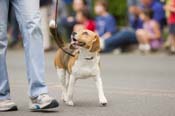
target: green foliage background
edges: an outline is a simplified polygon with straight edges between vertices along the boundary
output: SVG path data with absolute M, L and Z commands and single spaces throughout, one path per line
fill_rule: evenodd
M 115 16 L 117 20 L 118 25 L 122 26 L 127 24 L 127 1 L 125 0 L 107 0 L 109 3 L 109 12 Z

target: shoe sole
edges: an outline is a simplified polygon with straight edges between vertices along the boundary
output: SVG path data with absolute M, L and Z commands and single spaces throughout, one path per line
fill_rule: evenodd
M 4 112 L 13 111 L 17 111 L 18 110 L 17 106 L 14 106 L 9 109 L 4 110 L 0 110 L 0 112 Z
M 42 108 L 43 109 L 48 109 L 55 108 L 59 106 L 59 103 L 55 100 L 53 100 L 50 104 Z
M 39 110 L 39 112 L 44 110 L 56 108 L 60 105 L 59 104 L 56 100 L 52 100 L 52 102 L 44 107 L 37 109 L 29 109 L 33 112 L 38 112 Z

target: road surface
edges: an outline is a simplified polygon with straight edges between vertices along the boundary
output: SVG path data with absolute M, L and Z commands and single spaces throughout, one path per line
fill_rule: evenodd
M 65 105 L 61 100 L 60 103 L 60 107 L 52 111 L 44 112 L 30 112 L 28 109 L 29 98 L 27 94 L 28 90 L 24 58 L 24 54 L 22 50 L 15 51 L 9 51 L 7 57 L 8 66 L 9 72 L 9 76 L 11 87 L 11 95 L 14 100 L 19 107 L 19 111 L 16 112 L 0 113 L 0 116 L 175 116 L 175 57 L 168 56 L 164 54 L 160 54 L 144 56 L 138 54 L 108 55 L 101 55 L 102 64 L 101 69 L 103 79 L 105 94 L 109 102 L 107 107 L 101 107 L 98 103 L 97 91 L 93 80 L 81 80 L 76 84 L 74 97 L 75 105 L 74 107 L 70 107 Z M 60 100 L 60 90 L 58 78 L 53 64 L 54 54 L 56 52 L 46 53 L 46 80 L 49 87 L 49 94 Z

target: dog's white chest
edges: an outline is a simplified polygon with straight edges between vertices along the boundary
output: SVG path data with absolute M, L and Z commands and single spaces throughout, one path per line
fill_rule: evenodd
M 72 69 L 72 74 L 77 78 L 83 78 L 81 79 L 85 78 L 88 78 L 94 76 L 96 76 L 98 74 L 99 68 L 99 58 L 100 60 L 99 56 L 97 57 L 96 57 L 93 59 L 92 60 L 82 59 L 81 58 L 76 61 Z

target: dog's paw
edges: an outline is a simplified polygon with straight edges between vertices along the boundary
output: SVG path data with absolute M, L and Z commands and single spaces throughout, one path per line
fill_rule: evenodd
M 73 101 L 66 101 L 66 104 L 69 106 L 74 106 L 74 105 Z
M 100 103 L 102 106 L 106 106 L 107 104 L 108 103 L 106 98 L 104 97 L 100 99 Z

